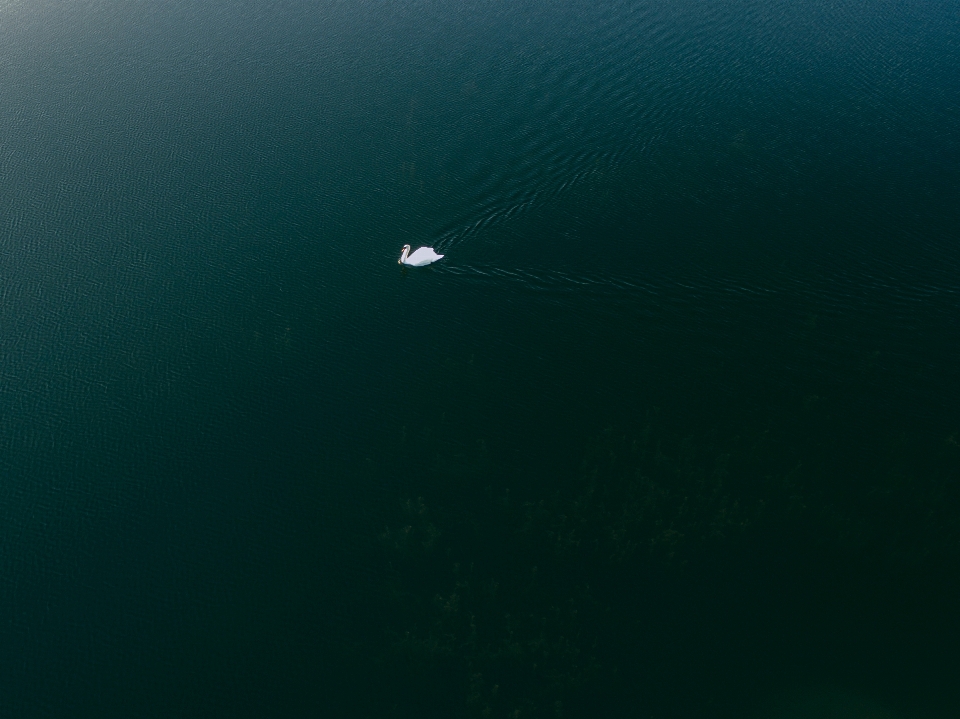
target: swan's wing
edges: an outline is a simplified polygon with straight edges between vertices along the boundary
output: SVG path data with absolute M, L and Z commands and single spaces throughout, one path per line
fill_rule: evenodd
M 436 253 L 433 248 L 425 247 L 421 247 L 408 256 L 406 263 L 407 265 L 421 266 L 435 262 L 444 256 Z

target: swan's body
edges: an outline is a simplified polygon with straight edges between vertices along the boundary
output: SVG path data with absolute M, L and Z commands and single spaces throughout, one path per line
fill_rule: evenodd
M 411 266 L 422 266 L 430 264 L 440 259 L 445 256 L 436 253 L 433 248 L 421 247 L 411 254 L 411 245 L 404 245 L 401 256 L 398 263 Z

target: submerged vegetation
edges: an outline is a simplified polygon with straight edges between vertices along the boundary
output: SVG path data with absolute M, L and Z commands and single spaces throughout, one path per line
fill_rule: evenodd
M 477 459 L 478 470 L 452 488 L 448 467 L 441 461 L 418 495 L 396 502 L 384 518 L 378 540 L 383 560 L 383 645 L 377 655 L 388 710 L 406 716 L 523 717 L 596 716 L 712 716 L 737 713 L 759 699 L 748 695 L 757 677 L 807 676 L 813 681 L 876 682 L 895 670 L 897 653 L 922 648 L 934 657 L 958 633 L 950 602 L 958 598 L 952 573 L 960 556 L 960 449 L 955 435 L 923 444 L 890 441 L 852 476 L 836 479 L 851 468 L 841 461 L 832 467 L 828 441 L 807 454 L 793 450 L 790 435 L 767 427 L 756 431 L 718 429 L 685 435 L 653 410 L 634 431 L 607 429 L 588 441 L 580 468 L 544 491 L 499 486 L 492 462 Z

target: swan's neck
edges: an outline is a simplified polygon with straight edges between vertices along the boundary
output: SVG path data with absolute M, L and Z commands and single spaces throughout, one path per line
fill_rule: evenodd
M 404 247 L 401 254 L 399 261 L 400 264 L 404 264 L 406 260 L 410 250 L 409 247 Z

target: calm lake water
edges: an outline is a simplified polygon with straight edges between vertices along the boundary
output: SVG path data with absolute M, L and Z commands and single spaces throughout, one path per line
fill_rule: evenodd
M 960 5 L 946 1 L 436 1 L 0 1 L 0 714 L 6 717 L 606 716 L 955 717 L 960 552 Z M 427 269 L 396 265 L 405 244 L 433 246 L 447 257 Z

